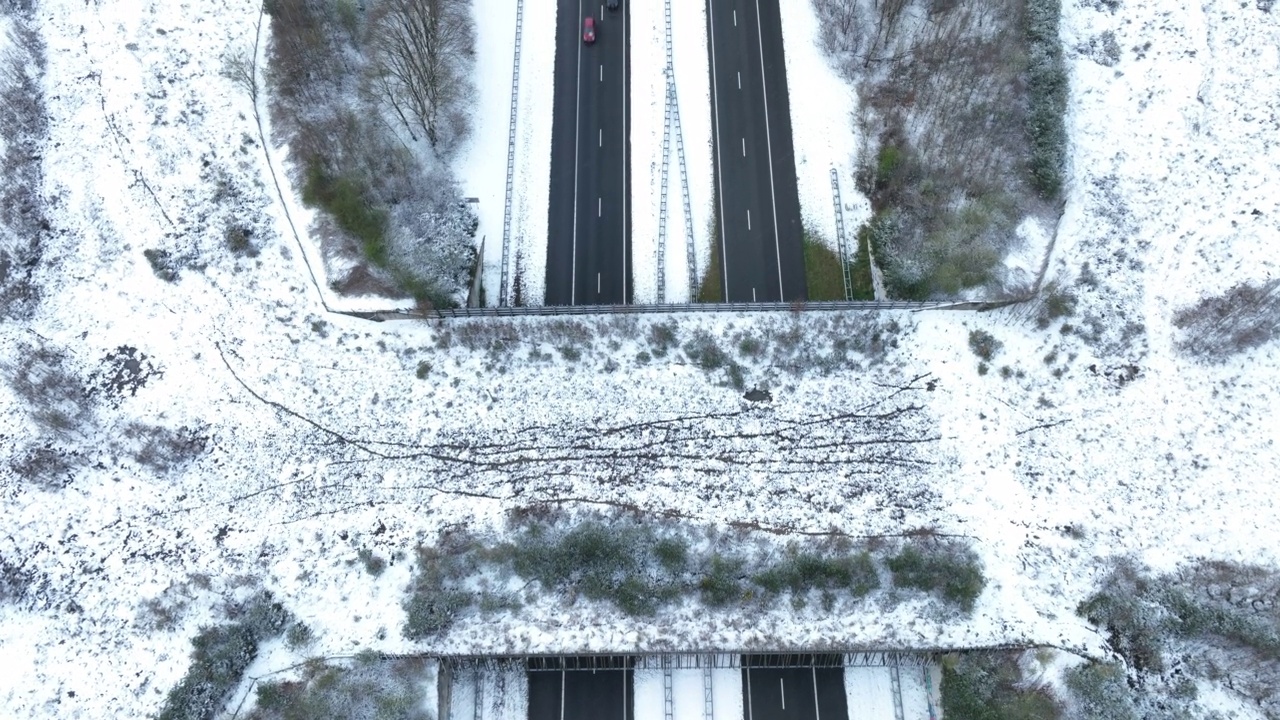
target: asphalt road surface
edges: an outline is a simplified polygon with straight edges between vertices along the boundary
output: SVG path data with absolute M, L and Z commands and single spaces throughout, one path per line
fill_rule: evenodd
M 556 46 L 548 248 L 545 304 L 550 305 L 621 304 L 632 302 L 629 189 L 629 61 L 628 0 L 624 0 L 618 10 L 606 10 L 603 0 L 559 0 L 556 24 Z M 589 15 L 596 19 L 596 41 L 589 45 L 583 42 L 583 19 Z
M 528 671 L 529 693 L 529 720 L 634 720 L 632 687 L 633 671 L 629 669 L 606 670 Z
M 725 300 L 729 302 L 797 301 L 807 299 L 803 261 L 802 235 L 778 0 L 707 0 L 709 51 L 711 60 L 715 178 L 720 259 Z
M 745 690 L 744 720 L 848 720 L 849 716 L 843 679 L 845 671 L 840 667 L 825 667 L 765 668 L 743 666 L 743 686 Z

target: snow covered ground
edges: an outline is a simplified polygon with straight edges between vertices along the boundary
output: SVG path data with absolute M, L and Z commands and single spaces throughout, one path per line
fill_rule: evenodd
M 0 557 L 30 574 L 22 592 L 0 605 L 0 695 L 9 714 L 24 718 L 142 717 L 155 712 L 184 670 L 197 628 L 221 621 L 225 601 L 267 587 L 318 634 L 311 654 L 484 650 L 500 645 L 539 650 L 815 642 L 926 647 L 1048 642 L 1103 654 L 1105 639 L 1073 614 L 1114 556 L 1131 554 L 1161 571 L 1200 556 L 1277 566 L 1277 548 L 1262 541 L 1280 522 L 1275 469 L 1280 466 L 1280 371 L 1272 345 L 1206 367 L 1176 352 L 1172 312 L 1243 281 L 1274 277 L 1280 268 L 1279 16 L 1249 4 L 1173 8 L 1159 0 L 1126 0 L 1114 12 L 1068 1 L 1061 28 L 1073 85 L 1068 127 L 1073 142 L 1065 211 L 1049 271 L 1080 296 L 1074 326 L 1096 323 L 1097 336 L 1037 330 L 1021 311 L 903 315 L 897 346 L 880 365 L 796 373 L 743 357 L 747 387 L 767 386 L 773 401 L 758 406 L 677 354 L 640 363 L 650 319 L 601 322 L 578 362 L 557 354 L 547 320 L 513 320 L 503 342 L 463 344 L 483 324 L 371 323 L 324 313 L 295 246 L 281 233 L 255 259 L 233 258 L 197 219 L 220 202 L 199 169 L 207 159 L 247 192 L 246 210 L 280 216 L 261 157 L 248 97 L 220 73 L 223 53 L 251 39 L 258 5 L 247 2 L 89 4 L 44 0 L 37 11 L 50 52 L 45 86 L 51 119 L 43 192 L 54 227 L 39 277 L 47 294 L 34 319 L 0 326 L 0 360 L 21 361 L 23 344 L 43 343 L 66 352 L 71 369 L 86 381 L 118 346 L 136 346 L 163 370 L 132 395 L 96 399 L 79 432 L 59 435 L 38 424 L 19 395 L 0 385 L 0 468 L 36 444 L 77 452 L 64 489 L 49 492 L 8 473 L 0 487 L 5 530 Z M 874 603 L 839 617 L 781 607 L 748 619 L 681 607 L 655 622 L 629 622 L 600 607 L 533 608 L 520 619 L 475 618 L 435 644 L 404 641 L 399 599 L 410 569 L 402 557 L 375 579 L 354 558 L 361 547 L 389 558 L 457 523 L 495 530 L 505 511 L 549 498 L 572 509 L 609 501 L 657 514 L 674 509 L 705 523 L 743 522 L 812 531 L 836 528 L 859 536 L 928 527 L 972 537 L 990 582 L 972 617 L 951 616 L 914 600 L 886 614 Z M 923 374 L 911 429 L 931 438 L 914 470 L 814 469 L 767 463 L 772 433 L 794 436 L 797 422 L 850 411 Z M 539 456 L 538 442 L 578 436 L 604 444 L 640 431 L 627 424 L 677 419 L 716 449 L 637 468 L 602 454 Z M 132 422 L 195 430 L 209 439 L 207 452 L 168 472 L 145 466 L 115 444 Z M 682 340 L 703 328 L 736 354 L 734 334 L 778 322 L 816 328 L 817 317 L 675 316 Z M 142 254 L 149 247 L 198 247 L 207 265 L 167 284 L 154 276 Z M 970 329 L 985 329 L 1005 344 L 984 376 L 966 345 Z M 1118 65 L 1106 67 L 1074 49 L 1110 29 L 1123 49 Z M 486 442 L 532 447 L 507 466 L 475 464 L 470 453 Z M 547 21 L 546 0 L 526 0 L 525 57 L 538 68 L 535 23 Z M 152 600 L 168 608 L 173 622 L 158 623 Z M 546 212 L 529 197 L 528 224 Z M 1086 262 L 1094 282 L 1073 286 Z

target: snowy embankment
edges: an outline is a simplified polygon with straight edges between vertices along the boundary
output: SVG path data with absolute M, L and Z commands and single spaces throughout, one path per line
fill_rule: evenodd
M 833 167 L 838 174 L 847 249 L 852 257 L 858 228 L 870 218 L 870 203 L 858 190 L 854 182 L 860 146 L 855 120 L 857 94 L 847 81 L 840 77 L 822 49 L 820 34 L 823 30 L 810 0 L 779 0 L 798 189 L 803 226 L 834 251 L 837 247 L 835 207 L 830 174 Z
M 173 226 L 219 207 L 213 184 L 198 173 L 204 158 L 245 189 L 245 208 L 276 207 L 262 163 L 247 98 L 219 74 L 222 53 L 251 37 L 258 7 L 252 3 L 120 6 L 45 0 L 39 18 L 50 51 L 45 85 L 52 125 L 44 159 L 50 220 L 43 302 L 31 320 L 0 324 L 0 360 L 21 361 L 24 342 L 59 348 L 84 383 L 122 344 L 139 348 L 164 371 L 131 394 L 93 398 L 92 420 L 69 437 L 40 427 L 8 384 L 0 385 L 0 462 L 8 468 L 25 446 L 47 443 L 79 453 L 56 491 L 6 475 L 0 505 L 7 522 L 0 555 L 30 575 L 21 593 L 0 604 L 0 698 L 11 715 L 27 718 L 146 717 L 183 673 L 197 629 L 224 621 L 226 602 L 265 587 L 313 628 L 317 639 L 305 653 L 482 651 L 501 641 L 530 651 L 818 642 L 913 647 L 1048 643 L 1104 652 L 1106 638 L 1074 614 L 1117 554 L 1166 570 L 1190 557 L 1278 565 L 1277 549 L 1259 540 L 1280 524 L 1274 469 L 1280 466 L 1280 367 L 1272 344 L 1206 367 L 1176 352 L 1172 312 L 1238 283 L 1280 272 L 1280 148 L 1274 117 L 1280 117 L 1279 13 L 1238 6 L 1171 10 L 1160 0 L 1128 0 L 1114 11 L 1066 3 L 1062 28 L 1072 83 L 1067 204 L 1050 274 L 1077 293 L 1076 315 L 1040 331 L 1021 312 L 896 314 L 906 324 L 883 363 L 796 372 L 741 354 L 737 334 L 823 316 L 678 315 L 680 344 L 705 329 L 746 366 L 746 386 L 768 388 L 773 400 L 755 405 L 674 350 L 657 358 L 645 340 L 651 319 L 610 319 L 588 329 L 579 361 L 560 351 L 550 322 L 535 319 L 444 325 L 367 322 L 325 314 L 287 238 L 267 238 L 252 261 L 219 251 L 221 239 L 189 222 L 181 238 L 200 247 L 207 265 L 167 284 L 152 275 L 142 249 L 179 241 Z M 783 604 L 747 618 L 706 612 L 689 605 L 648 622 L 620 618 L 608 608 L 581 602 L 568 612 L 545 603 L 516 618 L 470 618 L 437 645 L 404 641 L 399 604 L 415 546 L 456 525 L 498 530 L 507 512 L 543 502 L 570 509 L 620 503 L 652 517 L 679 510 L 695 524 L 755 523 L 807 532 L 896 533 L 926 526 L 971 538 L 990 582 L 971 617 L 948 615 L 914 599 L 888 614 L 873 601 L 837 618 Z M 857 442 L 804 423 L 861 409 L 920 375 L 911 424 L 886 440 L 923 437 L 909 472 L 885 466 L 793 467 L 767 443 L 780 436 L 804 453 L 845 452 Z M 156 470 L 114 447 L 133 422 L 191 428 L 208 439 L 207 450 L 188 465 Z M 966 345 L 970 329 L 987 330 L 1004 344 L 984 376 Z M 1075 48 L 1110 30 L 1124 49 L 1115 66 L 1103 66 Z M 633 466 L 608 452 L 619 439 L 649 448 L 655 464 Z M 696 454 L 675 454 L 665 439 L 674 421 L 703 444 Z M 365 547 L 388 559 L 388 570 L 373 578 L 356 558 Z M 490 467 L 474 455 L 496 443 L 519 461 Z M 787 341 L 790 325 L 772 327 L 764 341 L 772 349 Z M 526 40 L 549 38 L 526 7 Z M 562 452 L 578 437 L 598 454 Z M 545 223 L 545 201 L 524 217 Z M 549 83 L 543 125 L 549 143 Z

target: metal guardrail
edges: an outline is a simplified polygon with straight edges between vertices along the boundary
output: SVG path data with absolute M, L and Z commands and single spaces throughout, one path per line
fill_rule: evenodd
M 829 668 L 852 667 L 924 667 L 938 662 L 938 651 L 926 650 L 918 652 L 885 651 L 846 653 L 775 653 L 771 654 L 734 652 L 598 654 L 472 656 L 439 656 L 439 661 L 457 671 L 479 667 L 490 669 L 507 668 L 518 665 L 529 671 L 594 670 L 694 670 L 756 668 L 772 669 L 802 667 Z M 710 697 L 705 702 L 710 707 Z
M 363 314 L 367 319 L 380 320 L 426 318 L 450 319 L 455 318 L 623 314 L 663 314 L 693 312 L 782 312 L 867 311 L 900 310 L 908 311 L 951 310 L 987 311 L 1011 304 L 1007 302 L 921 302 L 899 301 L 809 301 L 793 303 L 694 303 L 639 305 L 595 305 L 435 309 L 426 314 L 403 311 L 393 313 Z
M 831 167 L 830 173 L 835 213 L 837 243 L 839 256 L 841 264 L 845 295 L 845 300 L 853 300 L 852 281 L 850 266 L 850 259 L 845 232 L 843 213 L 843 208 L 839 186 L 837 168 Z
M 516 130 L 518 99 L 518 88 L 520 65 L 523 12 L 523 0 L 516 0 L 516 23 L 509 130 L 506 183 L 504 209 L 501 270 L 499 294 L 499 306 L 505 307 L 508 303 L 510 252 L 514 174 L 514 160 L 516 144 Z

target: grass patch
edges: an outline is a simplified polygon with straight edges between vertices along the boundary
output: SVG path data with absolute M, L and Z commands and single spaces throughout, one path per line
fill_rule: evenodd
M 368 200 L 368 190 L 355 180 L 347 177 L 332 177 L 325 172 L 318 161 L 313 160 L 308 165 L 302 196 L 307 205 L 324 209 L 331 214 L 340 228 L 359 240 L 364 258 L 379 267 L 386 268 L 389 264 L 388 248 L 386 242 L 387 217 L 385 211 L 374 207 Z
M 806 229 L 802 238 L 806 282 L 809 301 L 840 301 L 845 300 L 844 282 L 840 259 L 836 253 L 815 237 Z
M 854 300 L 862 300 L 869 301 L 875 299 L 874 283 L 872 274 L 870 237 L 871 233 L 871 227 L 869 223 L 858 230 L 857 240 L 858 246 L 851 270 L 852 294 Z
M 695 296 L 697 303 L 719 303 L 725 301 L 723 289 L 722 266 L 718 245 L 713 237 L 709 262 L 704 272 Z

